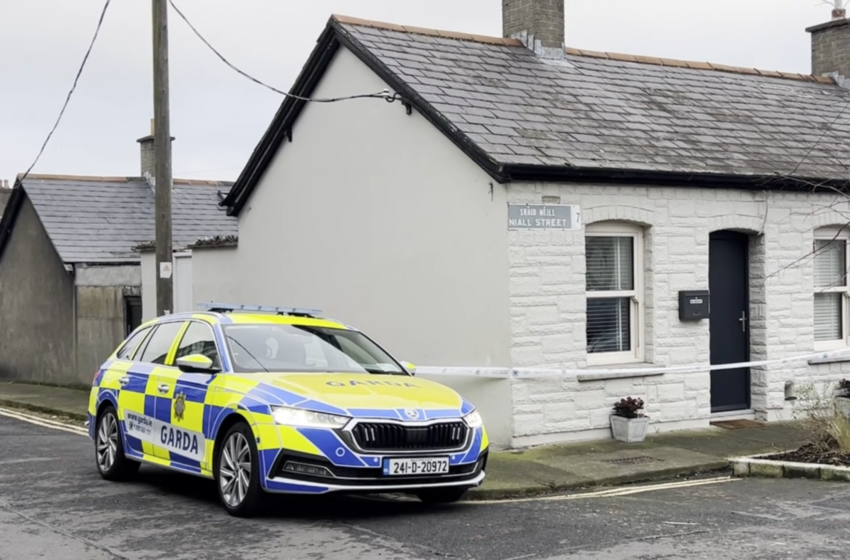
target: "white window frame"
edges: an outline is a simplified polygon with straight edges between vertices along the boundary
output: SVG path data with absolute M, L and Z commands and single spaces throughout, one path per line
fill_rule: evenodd
M 839 339 L 827 341 L 814 341 L 814 351 L 826 351 L 840 349 L 850 346 L 850 280 L 850 275 L 845 274 L 844 285 L 831 288 L 820 288 L 813 286 L 812 312 L 814 313 L 814 293 L 840 293 L 845 297 L 842 297 L 841 312 L 842 319 L 841 326 L 843 337 Z M 815 250 L 817 241 L 840 241 L 844 242 L 845 267 L 850 267 L 850 228 L 830 227 L 816 230 L 812 242 L 812 269 L 814 273 Z M 812 324 L 814 328 L 814 315 Z
M 633 241 L 634 289 L 630 291 L 586 291 L 585 300 L 620 297 L 629 297 L 631 301 L 629 330 L 631 351 L 624 352 L 591 353 L 586 350 L 587 362 L 588 366 L 640 363 L 645 360 L 645 329 L 644 278 L 645 274 L 644 261 L 644 227 L 622 223 L 601 222 L 603 223 L 589 224 L 585 227 L 585 237 L 631 237 Z

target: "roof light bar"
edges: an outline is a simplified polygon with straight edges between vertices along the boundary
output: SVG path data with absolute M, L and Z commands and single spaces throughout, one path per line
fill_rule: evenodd
M 211 302 L 209 303 L 201 303 L 197 306 L 208 311 L 222 313 L 239 311 L 248 312 L 260 312 L 273 313 L 281 315 L 285 315 L 309 317 L 314 317 L 321 315 L 322 311 L 317 309 L 286 307 L 262 306 L 255 305 L 233 304 Z

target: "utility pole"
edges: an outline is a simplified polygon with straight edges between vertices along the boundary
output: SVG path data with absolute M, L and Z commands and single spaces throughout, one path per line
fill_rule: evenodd
M 152 0 L 153 16 L 154 115 L 155 119 L 154 141 L 155 163 L 155 197 L 156 259 L 157 280 L 156 285 L 157 317 L 173 312 L 173 278 L 171 189 L 172 185 L 172 162 L 169 97 L 168 22 L 168 0 Z

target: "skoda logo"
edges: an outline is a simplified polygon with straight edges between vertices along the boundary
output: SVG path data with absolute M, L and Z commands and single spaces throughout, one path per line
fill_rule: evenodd
M 404 412 L 407 417 L 412 420 L 415 420 L 419 418 L 419 411 L 415 409 L 406 409 Z

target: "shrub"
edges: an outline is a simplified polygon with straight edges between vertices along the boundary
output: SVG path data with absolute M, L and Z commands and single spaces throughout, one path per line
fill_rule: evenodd
M 614 404 L 613 409 L 615 415 L 627 418 L 637 418 L 643 416 L 642 410 L 644 406 L 644 402 L 641 398 L 626 397 Z
M 850 381 L 846 379 L 843 379 L 838 382 L 838 396 L 846 397 L 850 397 Z
M 837 410 L 829 386 L 825 386 L 823 391 L 819 393 L 814 385 L 810 384 L 803 387 L 798 395 L 796 416 L 802 420 L 802 426 L 811 445 L 818 451 L 822 453 L 835 452 L 846 454 L 850 453 L 850 421 Z M 845 384 L 845 379 L 838 384 L 840 389 Z M 850 390 L 850 382 L 846 386 Z

